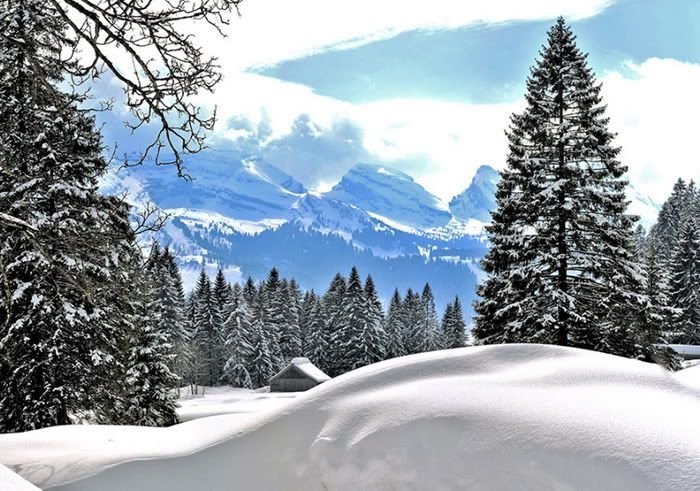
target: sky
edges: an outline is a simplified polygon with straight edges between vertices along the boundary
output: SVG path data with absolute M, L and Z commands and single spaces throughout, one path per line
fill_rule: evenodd
M 696 0 L 506 0 L 473 1 L 359 0 L 348 2 L 332 0 L 245 0 L 225 30 L 227 38 L 195 26 L 194 31 L 207 52 L 218 57 L 225 78 L 213 94 L 201 94 L 195 101 L 209 108 L 216 106 L 219 120 L 209 142 L 216 148 L 233 148 L 262 156 L 313 189 L 327 190 L 357 162 L 381 163 L 405 171 L 445 202 L 464 189 L 480 164 L 503 167 L 507 151 L 505 135 L 510 115 L 522 109 L 526 78 L 552 23 L 561 14 L 568 20 L 601 83 L 612 130 L 618 133 L 616 143 L 622 147 L 621 160 L 629 166 L 629 179 L 638 191 L 662 203 L 677 177 L 700 179 L 700 159 L 695 155 L 700 113 L 700 28 L 700 3 Z M 118 141 L 123 150 L 140 142 L 112 123 L 106 127 L 106 144 Z

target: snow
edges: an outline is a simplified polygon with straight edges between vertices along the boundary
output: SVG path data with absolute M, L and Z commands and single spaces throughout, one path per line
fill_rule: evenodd
M 700 392 L 700 364 L 695 364 L 678 372 L 674 375 L 676 379 L 685 385 L 691 387 Z
M 216 416 L 194 420 L 167 429 L 102 426 L 58 427 L 21 434 L 0 435 L 0 460 L 41 487 L 68 490 L 103 490 L 147 489 L 152 491 L 206 489 L 337 489 L 464 489 L 689 490 L 700 489 L 700 422 L 700 389 L 681 373 L 674 375 L 652 364 L 576 349 L 536 345 L 501 345 L 425 353 L 378 363 L 333 379 L 303 393 L 282 407 L 258 413 Z
M 417 235 L 421 233 L 411 226 L 406 225 L 382 215 L 368 211 L 367 214 L 372 217 L 388 226 L 402 232 Z
M 278 409 L 289 403 L 296 397 L 297 393 L 274 393 L 227 387 L 199 387 L 199 394 L 191 395 L 188 387 L 183 389 L 182 397 L 178 402 L 177 414 L 182 422 L 200 418 L 225 414 L 237 414 L 241 415 L 258 413 L 270 410 Z
M 694 359 L 700 358 L 700 345 L 673 344 L 667 345 L 679 354 L 687 358 Z
M 0 464 L 0 490 L 5 491 L 36 491 L 40 489 L 22 478 L 4 466 Z
M 310 362 L 307 358 L 302 357 L 299 357 L 292 359 L 291 364 L 294 365 L 301 371 L 313 380 L 320 383 L 330 380 L 330 377 Z

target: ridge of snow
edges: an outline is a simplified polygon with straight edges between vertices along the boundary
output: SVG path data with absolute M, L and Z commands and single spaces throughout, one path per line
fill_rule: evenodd
M 217 489 L 422 489 L 562 489 L 592 490 L 617 489 L 690 491 L 700 488 L 700 424 L 696 423 L 700 405 L 700 389 L 655 365 L 578 349 L 538 345 L 497 345 L 425 353 L 385 361 L 344 374 L 304 393 L 285 406 L 259 414 L 213 416 L 166 428 L 95 426 L 64 426 L 18 434 L 0 435 L 0 461 L 42 487 L 66 490 L 121 490 L 182 491 L 202 488 Z

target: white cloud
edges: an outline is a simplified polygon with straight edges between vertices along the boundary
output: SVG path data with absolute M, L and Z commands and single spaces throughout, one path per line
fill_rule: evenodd
M 315 94 L 306 87 L 255 75 L 244 75 L 222 108 L 227 118 L 240 113 L 257 122 L 264 113 L 273 130 L 270 139 L 274 141 L 290 134 L 293 123 L 301 114 L 306 114 L 322 133 L 335 131 L 339 121 L 351 122 L 361 130 L 363 148 L 377 160 L 407 171 L 432 192 L 446 200 L 466 187 L 478 165 L 486 163 L 499 167 L 503 165 L 507 149 L 504 133 L 510 114 L 522 107 L 522 101 L 515 104 L 471 104 L 412 99 L 390 100 L 355 105 Z M 677 177 L 700 179 L 700 161 L 696 143 L 700 124 L 696 121 L 700 110 L 700 65 L 669 59 L 653 58 L 639 64 L 627 63 L 618 70 L 602 75 L 604 100 L 607 104 L 612 130 L 618 132 L 616 143 L 623 148 L 621 160 L 629 166 L 630 179 L 639 192 L 663 202 Z M 294 163 L 294 149 L 290 148 L 290 155 L 286 169 L 302 180 L 308 175 L 307 184 L 328 188 L 351 164 L 350 160 L 327 162 L 327 172 L 315 166 L 312 174 L 305 167 L 309 159 L 300 158 Z M 332 144 L 343 145 L 336 137 Z M 356 145 L 347 148 L 357 153 Z M 219 131 L 226 132 L 223 124 Z
M 697 143 L 700 126 L 698 119 L 700 112 L 700 65 L 669 59 L 651 58 L 639 64 L 627 63 L 618 71 L 603 76 L 603 96 L 608 105 L 608 114 L 611 119 L 611 129 L 618 132 L 617 144 L 622 146 L 621 160 L 628 165 L 630 180 L 640 192 L 662 202 L 667 198 L 673 183 L 679 177 L 700 180 L 700 154 Z
M 449 29 L 483 23 L 500 23 L 524 20 L 551 19 L 561 15 L 571 19 L 585 18 L 598 14 L 615 0 L 492 0 L 485 2 L 445 0 L 426 2 L 419 0 L 356 0 L 352 1 L 328 0 L 252 0 L 241 3 L 241 17 L 232 19 L 231 24 L 226 30 L 229 37 L 224 43 L 210 32 L 197 32 L 206 46 L 213 48 L 226 68 L 241 68 L 270 64 L 331 49 L 341 49 L 392 37 L 402 32 L 419 29 Z

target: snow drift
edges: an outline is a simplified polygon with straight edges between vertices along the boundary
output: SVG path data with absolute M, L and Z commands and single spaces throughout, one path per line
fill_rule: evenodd
M 246 489 L 266 490 L 449 489 L 590 489 L 683 490 L 700 489 L 700 390 L 690 376 L 676 377 L 656 366 L 603 354 L 549 346 L 507 345 L 427 353 L 391 360 L 351 372 L 312 389 L 284 407 L 256 415 L 229 415 L 200 419 L 165 429 L 101 427 L 60 427 L 23 434 L 0 436 L 0 460 L 40 487 L 67 490 L 213 490 Z

